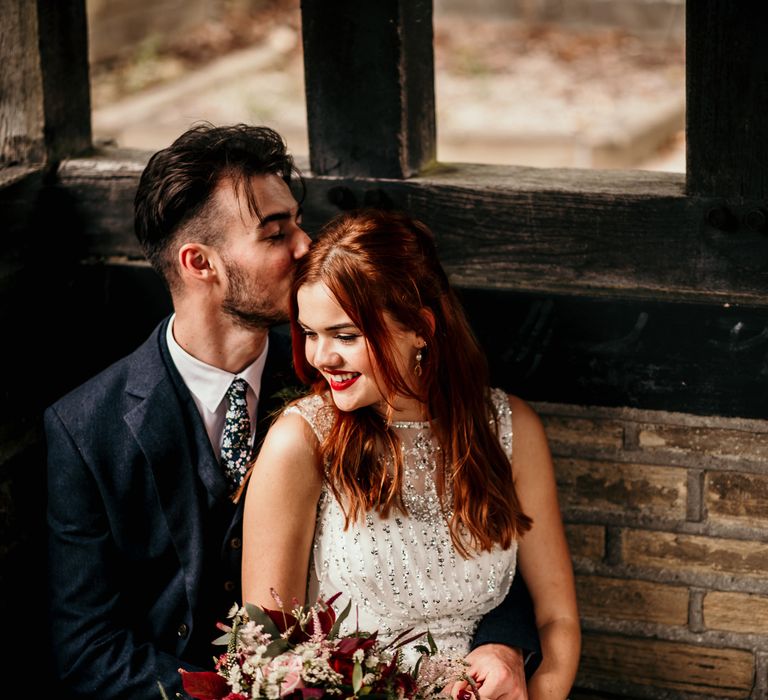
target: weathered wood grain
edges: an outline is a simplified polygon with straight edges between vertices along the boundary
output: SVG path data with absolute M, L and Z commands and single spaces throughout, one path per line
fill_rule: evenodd
M 685 197 L 683 176 L 634 172 L 561 170 L 555 171 L 530 168 L 455 165 L 403 181 L 355 179 L 310 178 L 307 205 L 310 229 L 340 210 L 334 203 L 341 200 L 344 206 L 382 205 L 402 208 L 428 223 L 436 233 L 441 258 L 456 284 L 469 288 L 521 290 L 601 296 L 764 305 L 768 304 L 768 236 L 742 228 L 727 234 L 709 224 L 707 216 L 716 203 L 712 199 Z M 753 203 L 743 203 L 743 211 L 749 210 Z
M 357 0 L 340 0 L 330 3 L 320 0 L 303 0 L 302 5 L 302 22 L 310 159 L 315 173 L 355 176 L 408 177 L 435 159 L 435 125 L 432 8 L 432 0 L 380 0 L 374 3 L 362 3 Z
M 12 0 L 0 0 L 0 14 L 3 26 L 0 35 L 0 61 L 3 67 L 0 75 L 0 165 L 17 162 L 42 162 L 45 158 L 45 149 L 43 127 L 42 77 L 39 68 L 39 58 L 37 50 L 29 50 L 35 46 L 38 38 L 37 3 Z
M 335 201 L 347 206 L 381 205 L 402 208 L 427 222 L 436 233 L 441 259 L 456 284 L 466 288 L 511 290 L 657 300 L 768 306 L 768 236 L 742 231 L 726 235 L 705 223 L 712 199 L 685 197 L 683 176 L 635 172 L 559 170 L 553 171 L 530 168 L 458 165 L 406 180 L 347 179 L 307 176 L 306 224 L 311 233 L 340 210 Z M 61 183 L 83 207 L 86 238 L 93 255 L 141 256 L 131 234 L 132 199 L 142 164 L 137 161 L 105 158 L 68 161 L 60 171 Z
M 461 297 L 475 331 L 489 358 L 494 383 L 532 400 L 582 405 L 620 406 L 709 415 L 766 418 L 765 396 L 768 385 L 768 317 L 764 307 L 669 301 L 588 295 L 575 291 L 564 295 L 540 291 L 517 291 L 461 289 Z
M 17 2 L 13 0 L 0 0 L 0 14 L 3 18 L 0 36 L 0 96 L 0 164 L 41 162 L 59 159 L 86 151 L 91 142 L 87 39 L 85 0 L 73 0 L 69 2 Z
M 686 3 L 687 143 L 688 191 L 693 194 L 719 197 L 737 202 L 743 199 L 765 200 L 768 196 L 768 172 L 765 167 L 768 157 L 768 130 L 765 125 L 764 113 L 768 98 L 768 44 L 763 40 L 768 26 L 768 6 L 764 3 L 742 3 L 729 0 L 699 0 Z

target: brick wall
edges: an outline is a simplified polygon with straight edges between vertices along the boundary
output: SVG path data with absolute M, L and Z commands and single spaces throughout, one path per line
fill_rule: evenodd
M 766 700 L 768 692 L 768 421 L 705 417 L 628 409 L 590 408 L 541 403 L 535 405 L 543 419 L 553 453 L 563 513 L 575 568 L 584 642 L 577 685 L 585 692 L 577 697 L 608 697 L 611 692 L 622 697 L 707 699 L 744 698 Z

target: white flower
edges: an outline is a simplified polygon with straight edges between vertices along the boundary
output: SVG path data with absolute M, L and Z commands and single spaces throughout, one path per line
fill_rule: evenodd
M 241 682 L 242 678 L 241 669 L 236 663 L 229 670 L 229 675 L 228 680 L 231 687 L 233 693 L 241 693 L 243 689 L 242 690 Z
M 372 685 L 376 680 L 376 673 L 368 673 L 363 676 L 362 681 L 362 686 Z
M 256 653 L 258 649 L 263 647 L 265 649 L 271 640 L 270 636 L 264 632 L 263 625 L 248 620 L 238 631 L 238 636 L 239 646 L 248 653 L 253 649 Z
M 449 657 L 438 654 L 433 656 L 422 655 L 416 682 L 420 690 L 420 694 L 427 695 L 435 694 L 447 685 L 459 680 L 464 676 L 469 664 L 462 658 Z

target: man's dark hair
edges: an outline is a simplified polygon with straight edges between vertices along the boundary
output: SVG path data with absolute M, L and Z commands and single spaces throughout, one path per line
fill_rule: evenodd
M 168 147 L 157 152 L 150 159 L 141 176 L 134 202 L 134 222 L 136 235 L 146 257 L 172 289 L 176 278 L 170 245 L 178 232 L 185 230 L 192 240 L 212 245 L 216 243 L 220 235 L 209 205 L 213 191 L 223 177 L 231 177 L 236 192 L 240 193 L 242 184 L 252 175 L 277 174 L 290 186 L 292 176 L 301 177 L 280 135 L 268 127 L 241 124 L 219 127 L 202 123 L 185 132 Z M 249 187 L 243 187 L 249 208 L 258 216 L 258 210 Z

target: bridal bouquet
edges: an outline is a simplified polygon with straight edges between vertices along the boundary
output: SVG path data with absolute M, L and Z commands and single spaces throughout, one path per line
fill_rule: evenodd
M 474 691 L 474 684 L 466 674 L 466 663 L 461 660 L 440 657 L 430 633 L 409 636 L 411 629 L 387 644 L 380 642 L 376 632 L 357 631 L 343 636 L 339 635 L 340 625 L 349 614 L 350 604 L 337 618 L 332 605 L 338 596 L 310 605 L 296 606 L 288 613 L 273 591 L 279 610 L 269 610 L 248 604 L 243 608 L 233 607 L 230 613 L 231 625 L 219 625 L 226 634 L 213 643 L 227 646 L 216 662 L 216 672 L 181 672 L 185 693 L 199 700 L 248 700 L 257 698 L 303 700 L 362 698 L 373 700 L 424 700 L 436 696 L 447 685 L 462 679 L 467 680 Z M 402 668 L 401 648 L 425 635 L 427 644 L 414 646 L 421 656 L 412 668 Z

